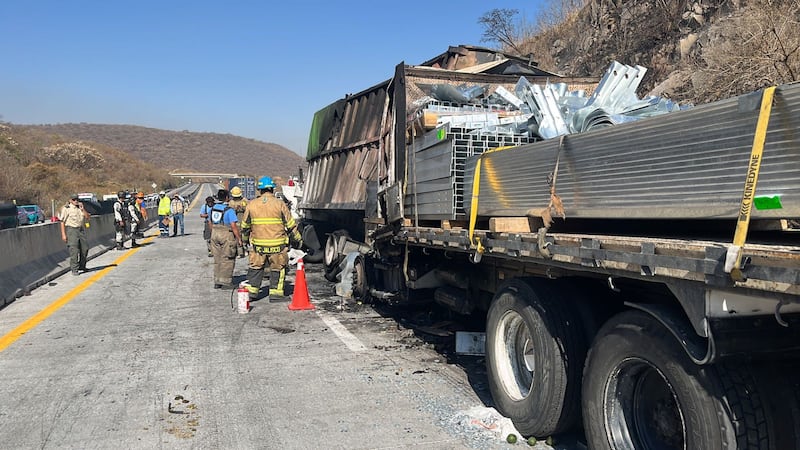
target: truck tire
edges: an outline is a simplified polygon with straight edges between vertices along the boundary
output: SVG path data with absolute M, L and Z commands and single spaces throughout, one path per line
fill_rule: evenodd
M 322 262 L 323 256 L 323 250 L 320 244 L 318 235 L 314 225 L 308 224 L 303 227 L 301 235 L 305 246 L 309 249 L 307 253 L 302 259 L 306 263 L 318 263 Z
M 796 374 L 800 373 L 800 360 L 787 360 L 785 361 L 761 361 L 750 363 L 756 378 L 757 387 L 764 390 L 768 409 L 775 420 L 774 429 L 780 431 L 774 435 L 774 448 L 792 450 L 790 449 L 800 450 L 800 377 Z
M 770 449 L 769 432 L 771 419 L 747 364 L 734 364 L 700 366 L 693 363 L 671 333 L 654 318 L 640 311 L 626 311 L 610 319 L 600 330 L 593 344 L 586 362 L 583 385 L 583 419 L 588 447 L 594 449 L 647 448 L 728 449 Z
M 370 286 L 368 276 L 368 271 L 364 255 L 359 255 L 354 262 L 353 273 L 353 298 L 358 302 L 365 302 L 369 300 L 369 288 Z
M 322 261 L 325 269 L 325 278 L 329 281 L 336 282 L 340 264 L 346 255 L 340 253 L 339 249 L 343 247 L 341 240 L 349 238 L 349 234 L 344 230 L 338 230 L 328 235 L 326 242 Z
M 583 363 L 586 353 L 586 340 L 578 320 L 569 311 L 566 305 L 571 303 L 557 298 L 547 280 L 532 280 L 512 279 L 501 286 L 493 299 L 487 316 L 486 355 L 488 382 L 496 408 L 505 416 L 510 417 L 517 429 L 525 436 L 547 436 L 569 430 L 578 422 L 580 410 L 580 385 Z

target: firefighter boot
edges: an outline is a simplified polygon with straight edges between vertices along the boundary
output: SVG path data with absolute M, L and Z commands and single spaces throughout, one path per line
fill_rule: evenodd
M 270 302 L 280 302 L 286 300 L 284 291 L 284 287 L 285 269 L 279 271 L 271 271 L 270 274 L 269 287 L 270 285 L 269 294 L 269 298 Z
M 257 300 L 258 298 L 261 285 L 263 277 L 263 270 L 259 270 L 250 268 L 247 273 L 248 287 L 249 296 L 250 300 Z

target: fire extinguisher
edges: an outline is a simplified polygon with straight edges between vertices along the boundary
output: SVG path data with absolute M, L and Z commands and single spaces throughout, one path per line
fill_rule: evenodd
M 237 290 L 238 308 L 238 313 L 248 313 L 250 308 L 249 299 L 249 284 L 246 279 L 240 283 Z

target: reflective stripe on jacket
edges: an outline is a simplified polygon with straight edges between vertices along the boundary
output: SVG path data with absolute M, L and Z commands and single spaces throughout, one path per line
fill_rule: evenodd
M 258 247 L 276 247 L 290 244 L 287 232 L 299 239 L 299 234 L 296 229 L 296 224 L 288 208 L 284 202 L 268 192 L 249 202 L 244 214 L 242 228 L 250 228 L 250 243 Z

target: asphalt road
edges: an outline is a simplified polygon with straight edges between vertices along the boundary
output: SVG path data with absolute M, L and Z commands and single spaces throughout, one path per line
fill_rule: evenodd
M 231 307 L 231 291 L 213 289 L 212 259 L 207 257 L 198 204 L 187 213 L 186 235 L 162 240 L 153 228 L 141 249 L 108 252 L 89 262 L 90 272 L 77 276 L 67 274 L 0 310 L 0 440 L 3 448 L 232 448 L 319 449 L 431 448 L 436 449 L 487 448 L 528 448 L 527 443 L 505 444 L 509 422 L 493 413 L 480 357 L 465 357 L 446 352 L 453 339 L 421 331 L 417 319 L 369 305 L 342 308 L 332 284 L 323 279 L 320 266 L 307 265 L 305 274 L 314 311 L 290 311 L 287 303 L 253 302 L 251 312 L 242 315 Z M 246 259 L 237 260 L 235 278 L 242 279 L 246 270 Z

